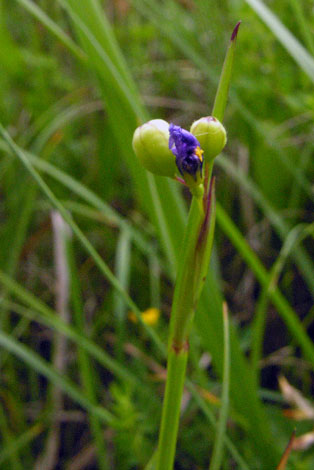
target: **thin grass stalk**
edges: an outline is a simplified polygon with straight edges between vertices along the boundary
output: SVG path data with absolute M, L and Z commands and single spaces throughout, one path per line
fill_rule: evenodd
M 27 10 L 40 22 L 60 40 L 79 60 L 87 60 L 87 56 L 85 54 L 65 32 L 53 21 L 51 19 L 41 8 L 32 1 L 28 0 L 17 0 L 17 2 Z
M 259 384 L 259 363 L 262 357 L 262 345 L 265 328 L 267 308 L 268 308 L 270 301 L 270 295 L 277 287 L 279 278 L 284 266 L 285 262 L 289 256 L 292 250 L 295 250 L 297 245 L 303 241 L 308 236 L 313 237 L 314 231 L 314 223 L 310 224 L 311 225 L 301 224 L 297 225 L 294 229 L 290 231 L 277 259 L 268 274 L 268 282 L 263 285 L 263 288 L 258 300 L 252 331 L 252 340 L 251 363 L 254 374 L 256 378 L 256 384 Z
M 119 236 L 117 244 L 115 260 L 115 274 L 122 287 L 127 291 L 129 286 L 130 271 L 131 241 L 132 243 L 130 231 L 126 230 L 121 230 Z M 125 342 L 127 334 L 126 329 L 127 306 L 125 302 L 115 290 L 113 297 L 113 306 L 115 326 L 117 340 L 115 344 L 115 354 L 118 361 L 123 362 L 123 346 Z
M 153 254 L 148 255 L 149 270 L 150 290 L 150 306 L 160 309 L 161 302 L 160 291 L 160 275 L 161 269 L 160 262 L 158 258 L 155 253 L 151 253 Z
M 220 205 L 217 204 L 217 222 L 236 248 L 243 258 L 253 271 L 257 279 L 263 286 L 267 285 L 269 278 L 269 274 L 253 251 L 247 244 L 236 226 Z M 314 365 L 314 349 L 312 341 L 305 332 L 302 324 L 296 314 L 278 288 L 269 291 L 269 296 L 273 304 L 278 310 L 291 334 L 297 341 L 310 363 Z
M 296 433 L 295 430 L 294 430 L 290 438 L 285 450 L 279 463 L 277 467 L 276 466 L 276 470 L 285 470 L 287 465 L 288 460 L 292 450 L 293 450 L 293 445 L 296 437 Z
M 26 332 L 29 326 L 30 320 L 27 318 L 22 318 L 13 329 L 12 332 L 12 336 L 18 339 L 19 338 Z M 4 370 L 4 367 L 6 362 L 10 356 L 8 352 L 3 352 L 1 353 L 0 362 L 0 368 Z M 1 298 L 1 308 L 5 306 L 2 305 L 3 302 L 3 298 Z
M 55 302 L 57 315 L 66 323 L 70 323 L 69 302 L 69 272 L 66 260 L 66 248 L 67 238 L 71 236 L 69 229 L 58 212 L 54 210 L 51 215 L 54 239 L 55 280 L 55 292 L 56 298 Z M 44 447 L 43 451 L 38 460 L 36 468 L 44 468 L 47 470 L 52 470 L 57 464 L 61 441 L 61 426 L 59 420 L 55 418 L 62 413 L 64 408 L 64 399 L 62 391 L 50 384 L 49 392 L 50 398 L 50 407 L 51 407 L 49 432 Z M 65 336 L 54 333 L 52 342 L 53 354 L 52 365 L 61 375 L 67 375 L 68 341 Z
M 16 456 L 19 452 L 19 451 L 23 449 L 28 445 L 42 432 L 43 428 L 42 424 L 37 423 L 31 427 L 20 435 L 15 439 L 10 440 L 9 444 L 4 447 L 6 448 L 1 449 L 0 454 L 0 466 L 6 461 L 12 456 Z M 17 470 L 19 467 L 14 466 L 13 468 Z M 10 470 L 7 466 L 5 470 Z
M 16 283 L 12 284 L 9 278 L 3 277 L 3 273 L 0 272 L 0 282 L 10 290 L 12 294 L 17 297 L 20 301 L 27 304 L 28 308 L 14 302 L 5 300 L 1 300 L 1 307 L 13 310 L 21 316 L 30 321 L 35 321 L 52 329 L 60 334 L 64 335 L 76 344 L 101 365 L 104 369 L 109 371 L 121 380 L 126 382 L 134 386 L 140 386 L 140 380 L 127 369 L 118 363 L 106 352 L 86 336 L 85 332 L 80 333 L 75 329 L 56 318 L 56 313 L 44 304 L 38 303 L 36 298 L 35 298 Z
M 79 333 L 83 335 L 85 334 L 85 326 L 83 301 L 81 295 L 81 288 L 78 276 L 72 239 L 68 238 L 66 246 L 66 256 L 70 277 L 70 281 L 71 303 L 73 307 L 73 317 L 74 323 Z M 78 351 L 78 365 L 82 383 L 87 397 L 91 403 L 97 406 L 97 396 L 93 370 L 90 366 L 90 359 L 86 350 L 81 347 L 81 343 L 77 343 Z M 97 416 L 90 412 L 88 417 L 92 436 L 96 446 L 98 464 L 100 470 L 107 470 L 109 467 L 108 457 L 105 445 L 105 437 L 101 421 Z
M 309 142 L 302 151 L 298 164 L 299 168 L 306 174 L 307 173 L 312 159 L 313 151 L 314 147 L 313 142 Z M 300 207 L 302 200 L 302 188 L 297 184 L 295 180 L 293 180 L 291 189 L 290 193 L 290 197 L 288 207 L 292 209 L 297 209 Z
M 224 340 L 224 358 L 223 377 L 221 401 L 221 409 L 220 414 L 212 456 L 210 462 L 209 470 L 218 470 L 220 469 L 223 457 L 224 435 L 225 435 L 228 415 L 229 403 L 230 375 L 230 367 L 231 363 L 230 352 L 229 323 L 227 306 L 225 302 L 223 306 Z
M 28 187 L 29 183 L 28 176 L 22 188 L 21 196 L 23 193 L 23 198 L 19 198 L 20 203 L 18 217 L 15 215 L 15 222 L 12 226 L 12 229 L 9 233 L 10 247 L 7 258 L 5 261 L 4 269 L 9 276 L 15 277 L 18 265 L 19 258 L 26 235 L 30 218 L 33 210 L 34 199 L 36 192 L 36 187 L 32 186 Z M 14 366 L 12 357 L 8 356 L 7 355 L 6 374 L 11 387 L 16 390 L 19 389 L 19 380 L 16 369 Z M 7 309 L 2 309 L 0 316 L 0 326 L 3 331 L 10 331 L 11 328 L 10 324 L 11 320 L 10 314 Z M 19 423 L 20 430 L 26 429 L 26 422 L 25 415 L 23 412 L 22 407 L 18 406 L 16 408 L 17 419 Z M 22 464 L 19 464 L 19 452 L 17 451 L 15 455 L 11 457 L 17 461 L 13 468 L 18 470 Z M 4 298 L 9 298 L 9 292 L 4 289 L 2 293 Z M 3 419 L 7 419 L 5 415 Z
M 214 413 L 210 407 L 202 397 L 197 390 L 195 385 L 193 384 L 187 378 L 186 385 L 194 399 L 197 404 L 213 427 L 217 430 L 218 424 L 215 417 Z M 226 433 L 223 433 L 223 440 L 225 445 L 233 459 L 238 463 L 239 469 L 244 470 L 250 470 L 248 465 L 244 459 Z
M 12 442 L 12 434 L 9 428 L 9 426 L 7 418 L 3 408 L 2 404 L 0 404 L 0 431 L 2 436 L 3 442 L 4 447 L 9 447 L 11 442 Z M 9 462 L 8 470 L 10 469 L 23 470 L 23 467 L 20 458 L 18 450 L 17 452 L 13 453 L 12 453 L 8 456 Z
M 313 35 L 311 31 L 311 26 L 310 22 L 306 16 L 304 5 L 298 0 L 290 0 L 290 5 L 294 11 L 295 17 L 299 27 L 299 29 L 303 37 L 304 42 L 306 45 L 310 53 L 314 56 L 314 44 Z
M 8 351 L 20 359 L 27 364 L 33 369 L 45 377 L 59 387 L 81 406 L 97 416 L 106 424 L 113 426 L 116 422 L 116 418 L 108 411 L 104 408 L 99 406 L 94 406 L 85 395 L 81 393 L 80 389 L 76 386 L 68 378 L 63 376 L 59 373 L 45 360 L 38 354 L 33 351 L 28 347 L 18 341 L 10 335 L 0 330 L 0 346 Z
M 269 28 L 281 43 L 302 70 L 306 73 L 310 80 L 314 83 L 314 59 L 304 47 L 283 24 L 271 10 L 260 0 L 246 0 L 246 2 Z
M 248 177 L 228 159 L 225 156 L 221 155 L 217 160 L 218 165 L 220 166 L 253 198 L 257 205 L 261 208 L 279 236 L 284 241 L 288 235 L 291 229 L 290 223 L 278 214 L 273 208 L 271 204 L 265 197 L 253 181 Z M 314 296 L 314 281 L 313 272 L 314 266 L 310 257 L 302 246 L 297 245 L 291 254 L 295 262 L 302 273 L 309 287 Z

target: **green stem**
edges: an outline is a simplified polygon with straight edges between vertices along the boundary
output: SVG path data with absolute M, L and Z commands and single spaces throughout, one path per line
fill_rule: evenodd
M 156 470 L 172 470 L 174 461 L 179 422 L 181 401 L 184 384 L 188 352 L 188 337 L 197 304 L 206 275 L 211 251 L 215 216 L 215 205 L 213 187 L 212 185 L 204 199 L 204 205 L 195 197 L 193 198 L 181 251 L 172 309 L 170 327 L 168 360 L 167 367 L 167 378 L 159 438 Z
M 185 376 L 188 353 L 187 347 L 178 351 L 172 347 L 169 352 L 167 367 L 167 380 L 163 407 L 158 449 L 157 470 L 171 470 L 173 466 L 177 437 L 179 421 L 181 401 Z
M 181 349 L 188 336 L 189 325 L 192 321 L 194 309 L 194 294 L 195 278 L 193 269 L 195 262 L 195 249 L 202 219 L 204 214 L 200 207 L 199 202 L 195 197 L 193 197 L 182 246 L 175 288 L 171 316 L 169 342 L 169 349 L 176 342 L 176 349 Z
M 188 352 L 187 340 L 189 327 L 193 318 L 194 308 L 194 296 L 192 286 L 194 282 L 192 267 L 194 250 L 197 239 L 197 235 L 202 213 L 201 213 L 197 199 L 193 197 L 181 252 L 180 262 L 174 295 L 171 317 L 169 341 L 169 349 L 167 367 L 167 378 L 158 445 L 157 470 L 171 470 L 173 467 L 179 422 L 181 399 L 183 390 L 186 367 Z

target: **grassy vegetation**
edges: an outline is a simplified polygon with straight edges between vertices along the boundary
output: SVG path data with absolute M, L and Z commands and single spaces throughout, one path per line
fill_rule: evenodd
M 221 67 L 232 28 L 242 19 L 224 124 L 228 132 L 228 145 L 215 164 L 217 209 L 217 225 L 211 266 L 196 316 L 192 334 L 176 458 L 176 469 L 275 469 L 295 427 L 297 436 L 313 430 L 313 411 L 284 413 L 284 409 L 300 405 L 287 400 L 287 387 L 282 394 L 277 381 L 281 374 L 310 401 L 313 393 L 314 346 L 312 342 L 314 278 L 313 219 L 314 14 L 311 2 L 292 0 L 268 1 L 252 0 L 222 1 L 210 0 L 176 1 L 138 0 L 101 2 L 97 0 L 17 0 L 0 1 L 0 8 L 1 203 L 0 242 L 1 327 L 0 332 L 0 469 L 154 469 L 152 458 L 156 449 L 165 379 L 165 354 L 174 281 L 187 214 L 189 196 L 177 183 L 145 173 L 135 158 L 131 144 L 134 129 L 149 118 L 162 118 L 187 128 L 193 120 L 211 113 Z M 285 469 L 310 470 L 314 465 L 312 447 L 292 452 Z M 152 307 L 160 309 L 160 318 L 151 326 L 140 313 Z M 230 335 L 227 342 L 222 312 L 223 300 L 228 303 Z M 223 356 L 230 345 L 230 372 Z

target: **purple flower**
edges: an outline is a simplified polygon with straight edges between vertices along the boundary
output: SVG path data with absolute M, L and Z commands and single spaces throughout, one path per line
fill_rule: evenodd
M 180 173 L 183 177 L 187 174 L 191 175 L 195 181 L 199 181 L 202 177 L 203 155 L 202 157 L 203 152 L 198 141 L 194 135 L 178 126 L 171 123 L 169 127 L 170 138 L 169 139 L 169 148 L 176 157 L 176 164 Z

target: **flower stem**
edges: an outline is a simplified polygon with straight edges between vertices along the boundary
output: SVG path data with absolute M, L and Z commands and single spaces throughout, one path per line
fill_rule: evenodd
M 157 470 L 171 470 L 173 466 L 177 438 L 181 401 L 184 383 L 188 352 L 187 348 L 183 348 L 180 352 L 173 347 L 169 350 L 167 368 L 167 380 L 164 400 L 162 414 L 162 418 L 159 439 L 158 449 Z
M 167 368 L 167 378 L 159 437 L 157 463 L 156 470 L 172 470 L 174 461 L 179 422 L 181 401 L 184 384 L 188 352 L 188 337 L 197 304 L 206 275 L 211 251 L 215 218 L 215 204 L 212 183 L 204 199 L 204 205 L 199 203 L 198 197 L 193 197 L 182 247 L 173 301 L 170 326 L 169 345 Z

